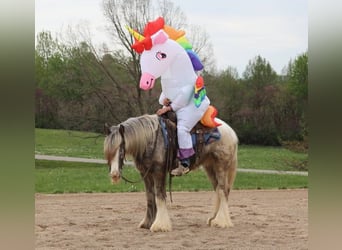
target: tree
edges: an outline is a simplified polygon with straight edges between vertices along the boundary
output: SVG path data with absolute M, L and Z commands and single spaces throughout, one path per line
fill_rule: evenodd
M 35 53 L 35 83 L 36 87 L 35 96 L 35 123 L 37 127 L 46 127 L 55 128 L 59 127 L 59 123 L 57 117 L 58 103 L 56 99 L 50 95 L 50 91 L 52 91 L 51 84 L 53 82 L 54 74 L 54 69 L 60 65 L 60 55 L 58 52 L 57 40 L 53 39 L 50 32 L 46 31 L 37 34 L 37 43 Z
M 268 145 L 278 145 L 278 131 L 274 119 L 275 109 L 274 111 L 275 97 L 279 90 L 277 86 L 275 85 L 278 78 L 276 73 L 268 62 L 259 55 L 249 61 L 249 62 L 243 74 L 243 78 L 239 87 L 240 106 L 237 109 L 233 118 L 242 142 L 250 144 L 255 144 L 256 143 Z
M 308 95 L 308 56 L 307 52 L 305 52 L 297 57 L 293 63 L 289 65 L 288 73 L 290 80 L 290 86 L 289 84 L 290 91 L 300 99 L 304 100 L 302 101 L 307 101 Z
M 240 89 L 238 79 L 238 74 L 237 69 L 229 66 L 224 70 L 214 75 L 208 73 L 204 74 L 206 85 L 207 92 L 211 102 L 217 109 L 219 113 L 219 117 L 227 122 L 232 123 L 234 114 L 241 107 L 242 103 L 241 104 L 242 99 L 239 97 Z
M 267 62 L 265 58 L 263 58 L 259 55 L 252 60 L 250 60 L 243 74 L 243 76 L 246 82 L 250 85 L 258 89 L 259 89 L 266 85 L 275 83 L 276 78 L 277 80 L 277 74 L 272 68 L 269 62 Z
M 308 53 L 306 52 L 299 55 L 294 61 L 289 68 L 288 74 L 289 76 L 289 89 L 290 93 L 296 97 L 297 103 L 297 107 L 298 111 L 301 115 L 300 119 L 302 127 L 302 135 L 305 137 L 308 133 L 308 123 L 306 115 L 307 115 L 308 103 Z
M 43 32 L 38 33 L 36 39 L 37 39 L 36 52 L 36 56 L 38 56 L 42 61 L 43 66 L 47 67 L 48 61 L 57 51 L 58 49 L 57 42 L 58 44 L 57 40 L 52 38 L 51 32 L 47 31 L 43 31 Z

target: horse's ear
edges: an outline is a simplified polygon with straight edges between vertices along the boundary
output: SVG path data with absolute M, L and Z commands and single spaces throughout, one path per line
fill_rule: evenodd
M 168 36 L 166 32 L 162 30 L 161 30 L 156 33 L 156 34 L 152 36 L 152 39 L 153 45 L 160 44 L 162 44 L 166 42 L 168 38 Z
M 104 126 L 104 133 L 106 136 L 110 134 L 111 132 L 110 128 L 112 127 L 107 123 L 105 123 Z

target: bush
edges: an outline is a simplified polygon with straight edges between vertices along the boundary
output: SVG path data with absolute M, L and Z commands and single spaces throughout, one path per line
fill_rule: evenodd
M 236 129 L 236 130 L 240 143 L 245 144 L 255 144 L 260 145 L 277 146 L 281 146 L 280 142 L 279 137 L 276 131 L 274 130 L 269 131 L 268 129 L 259 129 L 255 127 L 251 126 L 243 126 L 243 127 Z

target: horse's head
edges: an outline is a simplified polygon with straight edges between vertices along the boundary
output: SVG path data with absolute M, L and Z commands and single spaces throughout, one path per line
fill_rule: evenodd
M 123 133 L 123 127 L 119 126 L 110 126 L 106 124 L 104 130 L 106 137 L 104 141 L 104 154 L 108 164 L 109 168 L 109 175 L 111 179 L 112 183 L 117 183 L 120 181 L 121 175 L 122 165 L 124 156 L 124 152 L 122 152 L 124 145 L 122 146 L 123 142 L 121 134 Z
M 184 49 L 176 42 L 168 38 L 167 34 L 164 30 L 160 30 L 155 34 L 151 37 L 152 43 L 151 49 L 147 50 L 146 49 L 142 52 L 140 60 L 142 75 L 140 79 L 140 88 L 147 90 L 154 88 L 155 80 L 158 78 L 170 67 L 176 57 L 180 53 L 185 53 Z

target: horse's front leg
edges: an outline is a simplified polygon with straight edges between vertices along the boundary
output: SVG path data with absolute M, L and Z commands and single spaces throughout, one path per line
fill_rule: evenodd
M 141 228 L 150 229 L 151 226 L 154 220 L 155 220 L 157 208 L 156 209 L 155 195 L 154 186 L 154 182 L 152 177 L 150 173 L 146 176 L 144 176 L 141 172 L 141 176 L 144 178 L 145 190 L 146 194 L 147 206 L 146 214 L 144 218 L 140 223 L 138 227 Z
M 153 174 L 156 193 L 156 194 L 155 198 L 157 211 L 155 220 L 152 225 L 150 229 L 153 232 L 163 231 L 164 232 L 171 231 L 172 229 L 171 221 L 168 212 L 166 204 L 166 171 L 160 170 L 161 171 L 157 171 Z

